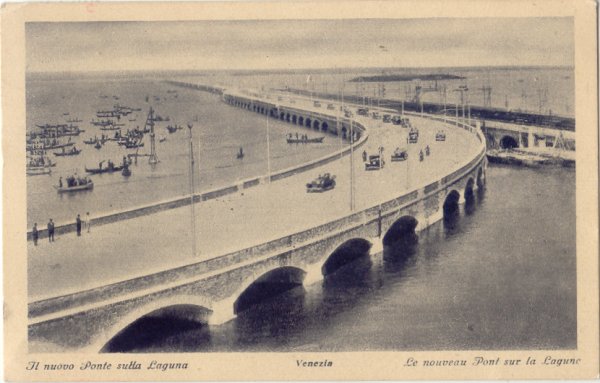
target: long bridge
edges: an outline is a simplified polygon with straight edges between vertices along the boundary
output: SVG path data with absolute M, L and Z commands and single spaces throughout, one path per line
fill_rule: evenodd
M 484 185 L 486 172 L 485 139 L 480 128 L 460 121 L 425 115 L 407 114 L 411 124 L 420 130 L 417 144 L 407 144 L 408 129 L 355 113 L 356 105 L 346 105 L 353 115 L 341 117 L 341 105 L 278 93 L 265 94 L 258 91 L 208 88 L 233 107 L 264 115 L 266 124 L 270 118 L 287 121 L 293 130 L 307 134 L 331 134 L 340 138 L 340 148 L 329 155 L 298 166 L 178 200 L 160 204 L 167 209 L 140 208 L 141 213 L 129 211 L 93 226 L 91 234 L 78 237 L 74 234 L 64 235 L 50 246 L 43 240 L 37 247 L 28 242 L 28 328 L 31 353 L 80 350 L 95 352 L 106 350 L 111 341 L 127 327 L 141 318 L 151 316 L 175 316 L 215 325 L 228 321 L 253 303 L 253 294 L 260 288 L 276 291 L 320 280 L 366 251 L 377 252 L 385 246 L 413 236 L 455 210 Z M 324 193 L 306 193 L 305 183 L 326 172 L 336 175 L 337 187 Z M 363 152 L 378 153 L 381 147 L 386 163 L 380 170 L 366 171 L 362 158 Z M 390 157 L 395 147 L 407 147 L 408 159 L 402 162 L 391 162 Z M 190 210 L 184 204 L 191 199 L 195 201 L 195 233 L 190 228 Z M 419 161 L 419 152 L 430 146 L 431 154 Z M 446 134 L 446 141 L 436 141 L 435 136 L 442 129 Z

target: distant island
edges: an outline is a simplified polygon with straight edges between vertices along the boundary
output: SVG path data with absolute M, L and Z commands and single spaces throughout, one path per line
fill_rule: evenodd
M 390 74 L 388 75 L 362 76 L 353 78 L 350 82 L 381 82 L 404 81 L 421 80 L 425 81 L 442 80 L 461 80 L 466 78 L 462 76 L 453 75 L 449 74 Z

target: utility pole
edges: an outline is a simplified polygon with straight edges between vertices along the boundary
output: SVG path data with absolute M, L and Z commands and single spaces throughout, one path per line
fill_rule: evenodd
M 269 114 L 267 114 L 267 131 L 266 135 L 267 143 L 267 157 L 268 183 L 270 183 L 271 179 L 271 172 L 270 153 L 270 138 L 269 119 Z
M 350 146 L 351 144 L 350 151 L 350 211 L 354 211 L 355 206 L 354 195 L 354 169 L 353 148 L 354 138 L 353 125 L 353 121 L 354 120 L 350 119 Z
M 148 123 L 150 124 L 150 138 L 151 150 L 149 158 L 149 164 L 154 165 L 158 163 L 158 158 L 156 154 L 155 142 L 154 121 L 152 112 L 153 112 L 151 107 L 150 110 L 150 114 Z
M 196 237 L 195 220 L 194 197 L 194 160 L 193 149 L 192 124 L 188 124 L 189 131 L 189 135 L 190 161 L 190 195 L 191 217 L 191 222 L 192 244 L 192 256 L 195 257 L 196 255 Z

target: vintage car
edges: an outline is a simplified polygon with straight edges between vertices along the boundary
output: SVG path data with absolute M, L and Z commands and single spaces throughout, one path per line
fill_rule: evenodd
M 384 167 L 385 162 L 381 157 L 380 155 L 370 155 L 367 162 L 365 162 L 365 170 L 378 170 Z
M 373 113 L 372 111 L 372 118 L 375 119 L 380 119 L 380 117 L 379 113 L 374 111 Z
M 407 150 L 405 149 L 396 148 L 391 157 L 391 161 L 395 162 L 399 161 L 403 161 L 407 160 L 408 156 Z
M 360 108 L 356 110 L 359 115 L 367 116 L 369 111 L 369 109 L 367 108 Z
M 336 185 L 335 176 L 330 175 L 328 172 L 320 176 L 311 182 L 306 184 L 307 190 L 308 193 L 315 192 L 322 192 L 333 189 Z
M 334 104 L 329 103 L 327 106 L 327 109 L 330 110 L 335 110 L 335 108 Z
M 321 103 L 318 101 L 314 101 L 313 103 L 314 107 L 321 107 Z
M 388 114 L 384 114 L 383 117 L 383 122 L 386 123 L 390 123 L 392 121 L 391 117 L 392 116 Z
M 415 128 L 411 128 L 408 135 L 408 143 L 417 143 L 419 134 L 418 129 Z
M 446 137 L 445 131 L 441 130 L 439 131 L 438 131 L 435 137 L 436 141 L 445 141 Z

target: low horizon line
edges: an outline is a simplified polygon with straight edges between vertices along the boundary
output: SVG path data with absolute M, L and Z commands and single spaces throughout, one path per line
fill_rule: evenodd
M 261 72 L 265 73 L 274 72 L 284 72 L 288 73 L 318 71 L 317 72 L 347 70 L 379 70 L 434 69 L 457 69 L 480 68 L 502 69 L 523 68 L 531 69 L 532 68 L 542 68 L 546 69 L 553 68 L 566 68 L 573 69 L 575 65 L 520 65 L 517 64 L 513 65 L 476 65 L 454 66 L 419 66 L 397 67 L 389 67 L 385 66 L 379 67 L 375 66 L 371 67 L 340 67 L 318 68 L 294 68 L 296 69 L 284 68 L 252 69 L 156 69 L 132 69 L 110 70 L 78 70 L 34 71 L 25 71 L 26 74 L 90 74 L 113 73 L 145 73 L 168 72 L 212 72 L 216 73 L 221 72 L 229 73 L 234 72 L 245 72 L 249 73 L 256 72 Z

